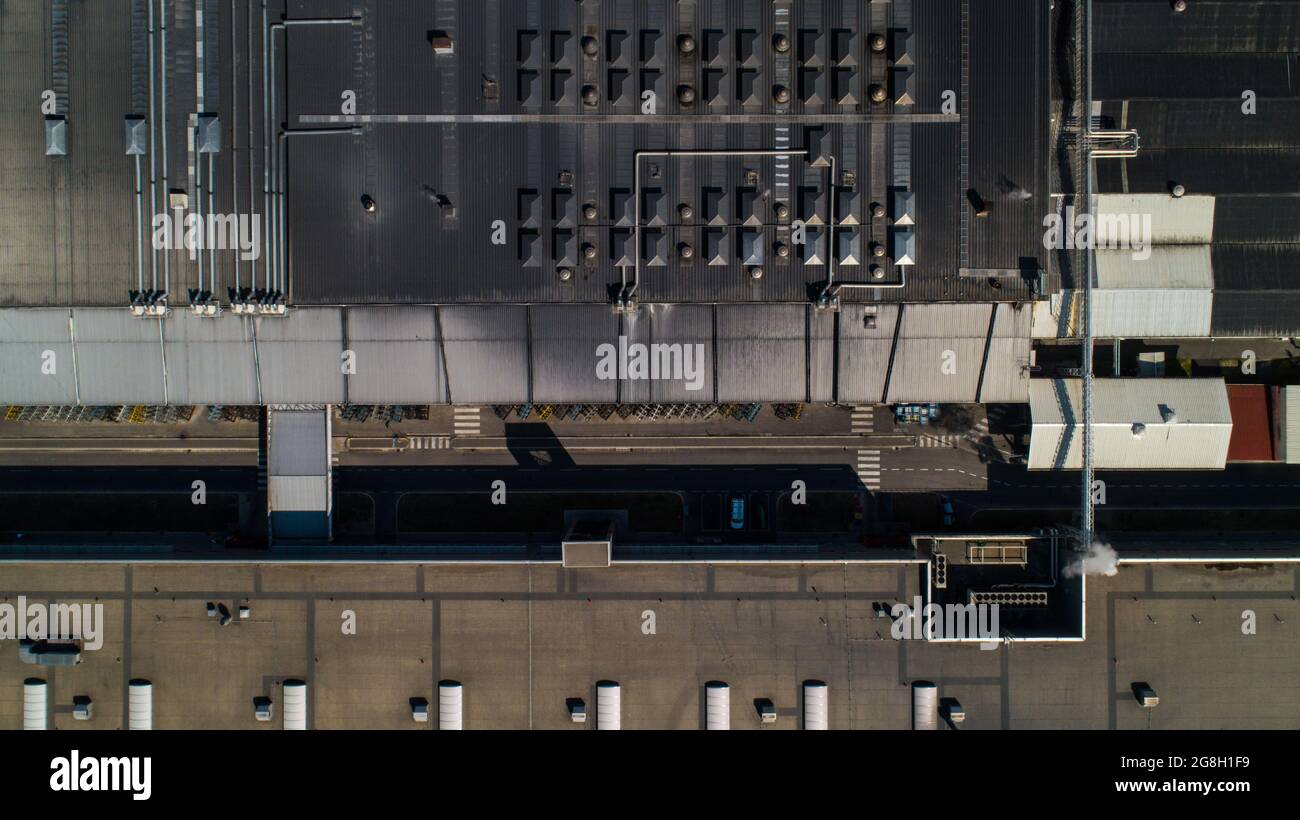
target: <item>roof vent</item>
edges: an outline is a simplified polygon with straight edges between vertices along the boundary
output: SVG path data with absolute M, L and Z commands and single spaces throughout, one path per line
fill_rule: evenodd
M 1132 426 L 1131 431 L 1134 438 L 1142 438 L 1146 429 L 1146 425 L 1141 422 L 1135 422 Z
M 1162 404 L 1159 408 L 1162 419 L 1167 424 L 1176 424 L 1179 420 L 1176 412 L 1167 405 Z
M 439 30 L 429 32 L 428 36 L 429 42 L 434 53 L 440 56 L 454 54 L 454 42 L 450 35 L 445 31 Z

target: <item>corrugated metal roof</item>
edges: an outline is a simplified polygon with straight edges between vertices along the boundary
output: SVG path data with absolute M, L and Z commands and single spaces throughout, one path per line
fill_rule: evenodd
M 176 311 L 163 322 L 167 366 L 168 395 L 171 403 L 182 405 L 216 404 L 255 405 L 261 402 L 253 339 L 252 320 L 228 315 L 215 319 L 201 318 L 184 311 Z
M 451 401 L 457 404 L 529 402 L 528 316 L 526 308 L 518 306 L 475 307 L 471 306 L 453 306 L 438 309 L 446 354 Z
M 81 401 L 85 405 L 167 404 L 170 397 L 164 381 L 163 335 L 159 320 L 137 318 L 124 309 L 114 310 L 76 310 L 73 315 L 77 352 L 76 362 Z
M 1292 2 L 1260 2 L 1256 0 L 1199 3 L 1187 13 L 1174 14 L 1165 3 L 1105 0 L 1094 5 L 1093 48 L 1097 54 L 1129 52 L 1193 54 L 1266 52 L 1300 52 L 1300 6 Z
M 1232 432 L 1232 419 L 1225 386 L 1221 379 L 1101 379 L 1095 381 L 1093 444 L 1096 469 L 1223 469 Z M 1029 393 L 1032 426 L 1029 469 L 1078 469 L 1081 465 L 1081 382 L 1077 380 L 1043 380 L 1032 380 Z M 1177 422 L 1165 422 L 1163 407 L 1177 413 Z M 1139 435 L 1135 435 L 1135 423 L 1142 424 Z
M 1151 242 L 1156 245 L 1209 243 L 1213 237 L 1215 196 L 1190 194 L 1177 198 L 1165 193 L 1145 193 L 1141 194 L 1101 194 L 1096 197 L 1096 245 L 1103 246 L 1120 236 L 1109 228 L 1120 224 L 1115 218 L 1137 215 L 1140 220 L 1150 215 Z
M 256 318 L 252 320 L 257 340 L 257 351 L 263 402 L 269 404 L 312 403 L 340 403 L 344 400 L 342 345 L 342 315 L 340 310 L 325 308 L 312 311 L 292 311 L 284 318 Z
M 434 307 L 394 307 L 380 308 L 353 308 L 346 311 L 347 347 L 356 354 L 356 373 L 347 377 L 347 402 L 357 404 L 437 404 L 446 402 L 446 378 Z
M 623 317 L 622 328 L 630 343 L 651 344 L 657 341 L 704 346 L 704 385 L 702 391 L 690 391 L 682 381 L 640 381 L 624 380 L 619 388 L 622 402 L 707 402 L 716 400 L 716 385 L 714 313 L 713 305 L 687 305 L 643 304 L 637 314 Z
M 326 411 L 294 411 L 272 410 L 269 417 L 269 433 L 270 449 L 268 467 L 270 476 L 326 476 L 329 472 L 329 421 Z
M 70 334 L 70 311 L 61 309 L 35 309 L 31 310 L 0 310 L 0 397 L 8 403 L 44 405 L 76 405 L 78 396 L 74 350 Z
M 731 305 L 718 307 L 717 350 L 719 401 L 803 401 L 806 397 L 807 350 L 806 345 L 806 307 L 802 305 Z
M 1281 388 L 1278 393 L 1279 445 L 1279 459 L 1288 464 L 1300 464 L 1300 386 L 1289 385 Z
M 1274 457 L 1272 422 L 1269 410 L 1269 388 L 1265 385 L 1248 385 L 1236 384 L 1227 386 L 1228 396 L 1233 425 L 1233 429 L 1228 454 L 1229 461 L 1272 461 Z
M 323 476 L 271 476 L 268 480 L 268 504 L 270 513 L 309 512 L 325 512 L 328 508 L 328 478 Z
M 1028 401 L 1032 311 L 1028 305 L 999 304 L 995 306 L 996 315 L 977 398 L 980 403 L 1000 402 L 1023 403 Z
M 867 306 L 854 305 L 840 307 L 839 324 L 838 399 L 844 403 L 876 403 L 882 401 L 895 335 L 898 329 L 898 314 L 902 307 L 897 305 Z
M 908 305 L 904 307 L 886 398 L 888 402 L 927 401 L 950 402 L 975 402 L 993 311 L 991 305 L 938 304 L 934 305 Z
M 532 335 L 531 339 L 533 399 L 539 402 L 588 402 L 611 403 L 617 400 L 618 379 L 601 380 L 597 374 L 598 350 L 602 345 L 613 345 L 617 350 L 619 319 L 608 305 L 538 305 L 530 308 Z
M 1212 335 L 1219 336 L 1261 338 L 1268 337 L 1287 337 L 1297 333 L 1297 319 L 1300 315 L 1300 291 L 1235 291 L 1215 292 L 1211 327 Z
M 1211 245 L 1151 245 L 1149 256 L 1141 258 L 1145 252 L 1136 250 L 1098 250 L 1095 254 L 1096 287 L 1102 289 L 1197 289 L 1210 290 L 1216 283 L 1211 264 Z

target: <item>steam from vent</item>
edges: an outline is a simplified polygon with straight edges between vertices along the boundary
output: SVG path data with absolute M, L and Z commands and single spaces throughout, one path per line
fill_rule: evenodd
M 1063 572 L 1066 577 L 1088 576 L 1092 575 L 1113 576 L 1117 574 L 1119 557 L 1117 552 L 1108 545 L 1094 541 L 1086 553 L 1076 558 Z

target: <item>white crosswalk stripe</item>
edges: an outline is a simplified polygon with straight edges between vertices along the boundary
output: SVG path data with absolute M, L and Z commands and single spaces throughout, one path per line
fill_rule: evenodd
M 480 434 L 480 407 L 456 407 L 454 411 L 454 433 L 459 436 L 472 436 Z
M 423 435 L 425 436 L 410 436 L 410 448 L 417 450 L 442 450 L 450 448 L 450 439 L 444 436 Z
M 924 434 L 918 436 L 918 446 L 928 448 L 935 448 L 954 447 L 961 440 L 962 436 L 950 435 L 928 435 Z
M 874 408 L 867 406 L 853 407 L 851 422 L 851 433 L 857 435 L 866 435 L 874 432 Z
M 864 485 L 870 489 L 877 490 L 881 487 L 880 454 L 879 450 L 858 450 L 856 473 Z

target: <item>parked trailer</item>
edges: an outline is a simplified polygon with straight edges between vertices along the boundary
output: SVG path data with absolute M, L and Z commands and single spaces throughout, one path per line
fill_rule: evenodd
M 42 731 L 47 729 L 48 703 L 48 684 L 44 679 L 30 678 L 24 681 L 23 704 L 23 729 Z
M 153 707 L 152 692 L 152 682 L 142 679 L 132 679 L 129 684 L 128 707 L 128 730 L 152 730 Z
M 597 684 L 597 730 L 621 730 L 621 687 L 617 682 L 609 681 L 602 681 Z
M 712 681 L 706 684 L 706 730 L 730 730 L 730 697 L 729 686 L 726 682 Z
M 913 684 L 913 730 L 937 730 L 938 698 L 936 685 L 929 682 L 919 681 Z
M 463 688 L 461 683 L 449 680 L 439 683 L 439 730 L 463 730 Z
M 283 685 L 283 729 L 288 730 L 307 730 L 307 684 L 300 680 L 286 680 Z
M 804 683 L 804 729 L 809 730 L 829 730 L 828 713 L 828 689 L 827 684 L 821 681 L 810 681 Z

